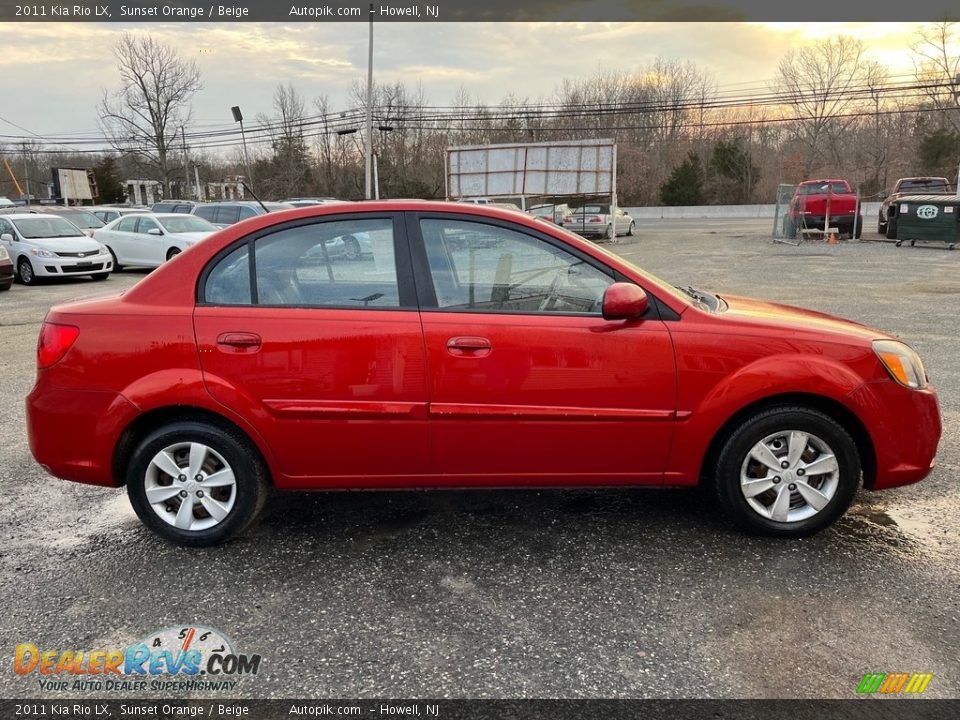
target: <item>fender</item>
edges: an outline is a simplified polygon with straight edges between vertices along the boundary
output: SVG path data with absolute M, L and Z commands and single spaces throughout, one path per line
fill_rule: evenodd
M 208 391 L 208 384 L 211 379 L 226 387 L 226 383 L 220 378 L 205 377 L 199 368 L 174 368 L 155 372 L 137 379 L 122 390 L 122 397 L 138 408 L 137 416 L 156 410 L 178 406 L 198 408 L 222 416 L 241 429 L 255 445 L 267 463 L 273 477 L 277 477 L 278 468 L 270 446 L 257 429 L 247 418 L 255 417 L 259 420 L 266 416 L 262 407 L 251 405 L 248 396 L 244 404 L 229 406 L 219 401 Z M 122 430 L 126 429 L 134 417 L 124 423 Z M 234 396 L 241 394 L 236 389 L 232 388 Z
M 698 406 L 690 409 L 678 408 L 675 437 L 665 475 L 667 485 L 695 485 L 698 481 L 707 450 L 717 433 L 729 419 L 745 407 L 769 397 L 790 394 L 819 395 L 840 403 L 859 416 L 855 407 L 851 407 L 848 397 L 866 381 L 845 365 L 826 357 L 811 354 L 797 355 L 776 354 L 759 358 L 725 377 L 708 392 Z

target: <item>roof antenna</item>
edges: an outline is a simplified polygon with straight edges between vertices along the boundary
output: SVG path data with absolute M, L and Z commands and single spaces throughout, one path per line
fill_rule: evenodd
M 260 205 L 263 209 L 266 214 L 271 212 L 260 199 L 246 183 L 245 181 L 241 181 L 241 184 L 245 191 L 250 193 Z

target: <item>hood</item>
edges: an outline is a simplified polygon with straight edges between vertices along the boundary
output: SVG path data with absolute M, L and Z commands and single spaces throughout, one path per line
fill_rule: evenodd
M 722 299 L 728 303 L 729 309 L 719 315 L 733 320 L 753 323 L 764 326 L 781 328 L 788 332 L 809 332 L 828 333 L 863 340 L 868 342 L 875 339 L 895 339 L 890 334 L 859 323 L 823 313 L 792 306 L 745 297 L 723 294 Z
M 194 244 L 215 233 L 213 231 L 202 231 L 198 232 L 169 233 L 167 237 L 172 239 L 181 240 L 190 244 Z
M 84 236 L 77 236 L 65 238 L 48 238 L 26 239 L 26 243 L 48 250 L 55 252 L 73 253 L 84 252 L 92 252 L 97 255 L 100 250 L 100 243 L 94 239 Z

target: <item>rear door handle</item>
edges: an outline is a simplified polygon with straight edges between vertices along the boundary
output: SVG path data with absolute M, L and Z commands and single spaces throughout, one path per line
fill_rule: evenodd
M 458 356 L 470 355 L 471 356 L 481 356 L 489 354 L 492 350 L 492 345 L 489 339 L 483 337 L 473 336 L 461 336 L 448 339 L 447 344 L 448 351 L 451 355 Z
M 259 348 L 262 343 L 260 336 L 254 333 L 242 332 L 227 332 L 219 335 L 217 339 L 217 344 L 221 346 L 242 350 Z

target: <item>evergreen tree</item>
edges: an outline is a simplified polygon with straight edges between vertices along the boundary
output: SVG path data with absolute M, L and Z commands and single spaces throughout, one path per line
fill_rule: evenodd
M 685 160 L 673 170 L 669 178 L 660 188 L 660 198 L 664 205 L 673 206 L 685 206 L 702 204 L 704 175 L 702 166 L 698 155 L 691 151 Z

